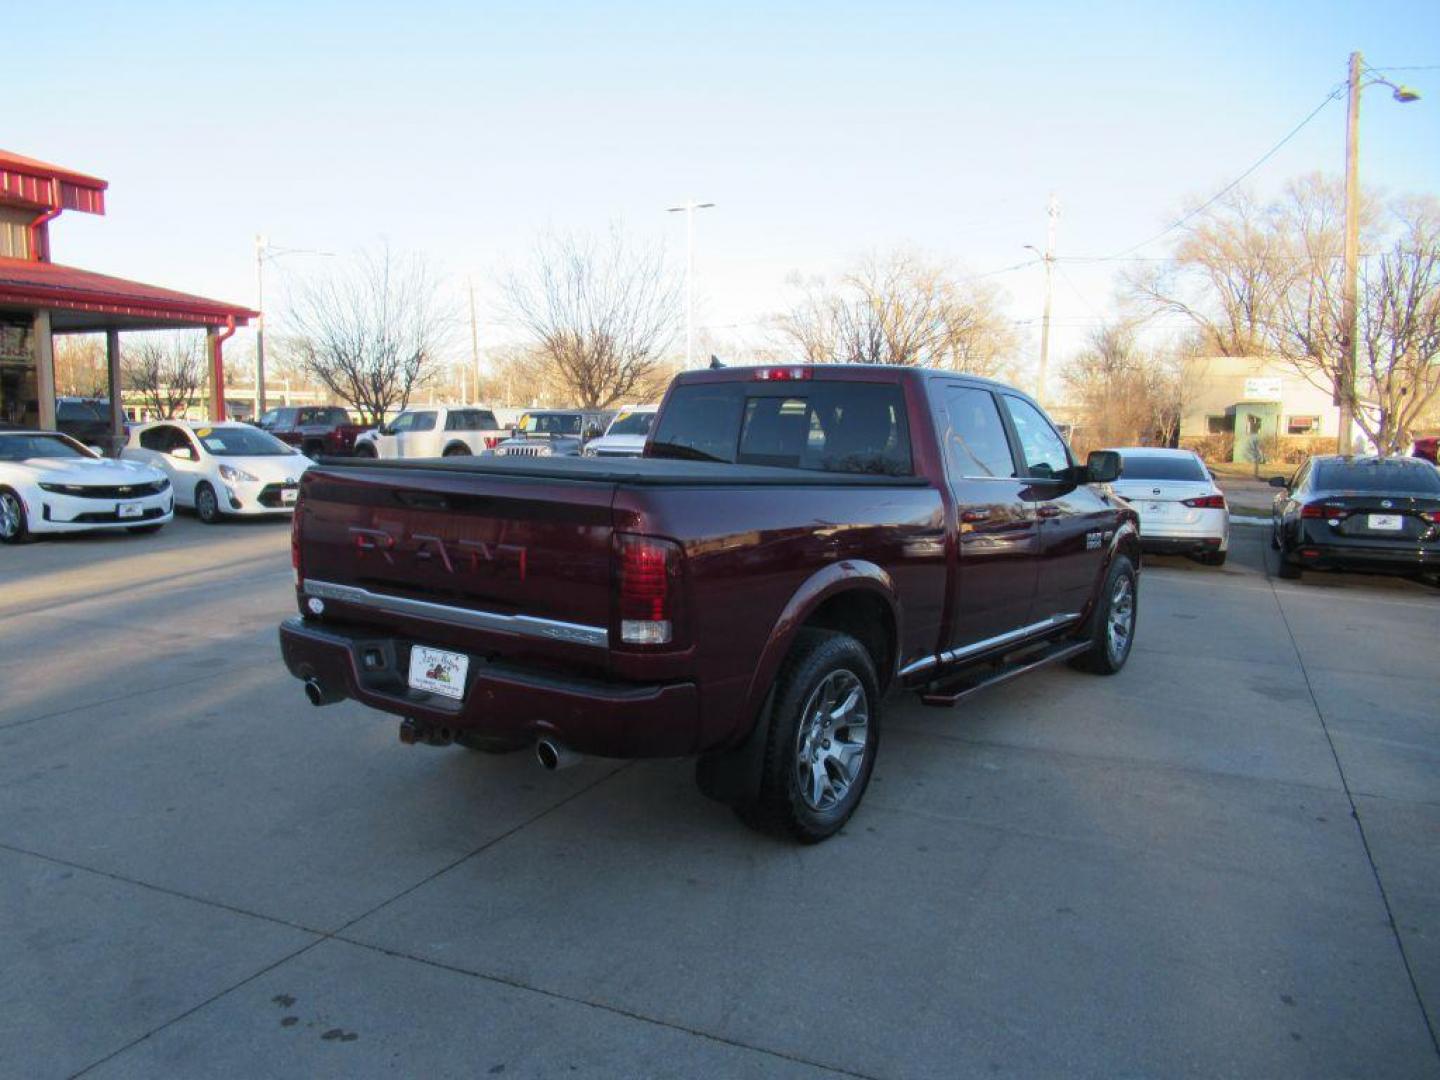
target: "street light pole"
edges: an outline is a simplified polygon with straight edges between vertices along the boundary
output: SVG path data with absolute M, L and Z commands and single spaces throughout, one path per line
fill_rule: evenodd
M 1045 272 L 1039 368 L 1036 399 L 1043 407 L 1047 394 L 1049 358 L 1049 345 L 1053 295 L 1053 271 L 1055 260 L 1055 247 L 1059 208 L 1058 200 L 1052 192 L 1047 203 L 1047 237 L 1046 250 L 1042 253 L 1032 245 L 1024 246 L 1042 257 Z
M 694 254 L 695 244 L 694 215 L 696 210 L 713 207 L 714 203 L 695 203 L 692 198 L 680 206 L 667 208 L 667 212 L 685 212 L 687 217 L 687 257 L 685 287 L 686 291 L 686 369 L 692 368 L 693 363 L 695 336 L 694 313 Z
M 265 381 L 263 273 L 265 262 L 287 255 L 305 255 L 332 257 L 332 252 L 301 249 L 272 248 L 264 234 L 256 234 L 255 238 L 257 298 L 254 417 L 257 422 L 266 408 Z
M 1342 295 L 1342 317 L 1343 349 L 1337 390 L 1339 398 L 1339 427 L 1336 450 L 1343 455 L 1351 453 L 1355 403 L 1355 381 L 1357 364 L 1358 298 L 1358 232 L 1359 210 L 1358 161 L 1358 133 L 1361 84 L 1361 52 L 1351 52 L 1349 59 L 1346 143 L 1344 268 Z
M 1362 81 L 1364 70 L 1362 53 L 1355 51 L 1350 54 L 1348 69 L 1348 101 L 1346 142 L 1344 266 L 1342 293 L 1342 354 L 1335 395 L 1339 409 L 1338 453 L 1343 455 L 1352 453 L 1354 419 L 1357 405 L 1356 385 L 1359 337 L 1358 314 L 1358 264 L 1360 195 L 1358 172 L 1358 144 L 1361 92 L 1366 86 L 1379 84 L 1391 87 L 1395 101 L 1403 104 L 1418 100 L 1419 94 L 1411 88 L 1393 83 L 1377 75 L 1368 81 Z

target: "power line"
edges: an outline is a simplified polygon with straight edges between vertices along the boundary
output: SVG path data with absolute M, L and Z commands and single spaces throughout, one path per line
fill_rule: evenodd
M 1204 203 L 1190 211 L 1153 236 L 1114 255 L 1098 261 L 1119 260 L 1133 252 L 1152 243 L 1178 228 L 1208 208 L 1250 176 L 1314 119 L 1325 107 L 1338 98 L 1346 89 L 1346 84 L 1340 84 L 1334 88 L 1318 106 L 1243 172 Z

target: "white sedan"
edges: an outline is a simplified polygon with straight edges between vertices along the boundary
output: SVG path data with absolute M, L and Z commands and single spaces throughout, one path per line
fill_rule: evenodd
M 1114 492 L 1130 503 L 1139 514 L 1142 551 L 1190 554 L 1206 565 L 1222 566 L 1227 558 L 1229 538 L 1229 515 L 1226 500 L 1201 459 L 1189 450 L 1141 447 L 1117 448 L 1123 464 L 1121 477 L 1112 485 Z
M 123 529 L 139 532 L 155 531 L 173 518 L 172 486 L 164 474 L 143 464 L 105 459 L 64 434 L 42 431 L 0 431 L 0 542 L 21 543 L 36 534 Z
M 228 515 L 264 515 L 293 512 L 301 476 L 312 463 L 300 451 L 252 425 L 228 422 L 161 421 L 132 427 L 121 457 L 163 469 L 173 485 L 176 505 L 193 508 L 201 521 L 212 525 Z

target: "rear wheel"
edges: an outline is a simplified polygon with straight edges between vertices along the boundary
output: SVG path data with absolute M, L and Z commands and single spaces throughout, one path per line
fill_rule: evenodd
M 1277 576 L 1282 579 L 1291 580 L 1299 579 L 1302 575 L 1302 570 L 1300 566 L 1291 561 L 1288 548 L 1282 531 L 1277 528 L 1274 540 L 1274 545 L 1278 553 L 1278 559 Z
M 28 542 L 30 535 L 25 507 L 18 494 L 9 488 L 0 488 L 0 542 L 11 544 L 19 544 Z
M 368 442 L 364 442 L 355 444 L 353 452 L 354 456 L 362 458 L 377 458 L 378 455 L 374 445 Z
M 443 453 L 442 457 L 461 456 L 469 456 L 471 452 L 470 448 L 466 445 L 462 443 L 455 443 L 446 447 Z
M 1096 674 L 1109 675 L 1117 673 L 1125 664 L 1133 643 L 1138 607 L 1138 582 L 1133 565 L 1127 556 L 1117 554 L 1112 563 L 1085 632 L 1091 644 L 1090 650 L 1069 661 L 1073 667 Z
M 218 523 L 222 517 L 217 496 L 212 486 L 207 482 L 202 481 L 196 486 L 194 499 L 196 513 L 200 521 L 208 525 Z
M 862 644 L 842 632 L 802 629 L 776 680 L 757 799 L 734 808 L 743 822 L 757 830 L 790 836 L 808 844 L 827 839 L 842 827 L 860 803 L 873 770 L 880 732 L 880 697 L 873 662 Z

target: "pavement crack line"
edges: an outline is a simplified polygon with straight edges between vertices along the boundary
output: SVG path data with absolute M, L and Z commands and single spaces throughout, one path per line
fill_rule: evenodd
M 1271 583 L 1272 595 L 1288 635 L 1318 719 L 1335 763 L 1359 838 L 1383 905 L 1390 930 L 1436 1056 L 1440 1059 L 1440 1037 L 1420 989 L 1411 960 L 1400 932 L 1389 896 L 1374 856 L 1357 803 L 1324 713 L 1314 689 L 1307 666 L 1280 598 L 1268 573 L 1267 559 L 1267 578 Z
M 346 937 L 338 937 L 345 943 L 394 958 L 401 959 L 457 974 L 638 1021 L 736 1048 L 858 1080 L 881 1080 L 873 1074 L 860 1072 L 767 1047 L 760 1046 L 617 1006 L 540 987 L 523 981 L 458 966 Z
M 192 896 L 62 860 L 2 844 L 0 847 L 134 884 L 198 903 L 257 918 L 315 935 L 315 939 L 163 1022 L 72 1074 L 71 1080 L 81 1077 L 202 1009 L 327 941 L 338 940 L 357 947 L 364 944 L 340 936 L 352 926 L 518 832 L 539 821 L 630 768 L 634 763 L 628 762 L 486 841 L 470 851 L 331 931 L 316 931 L 273 917 L 246 911 L 215 901 Z

